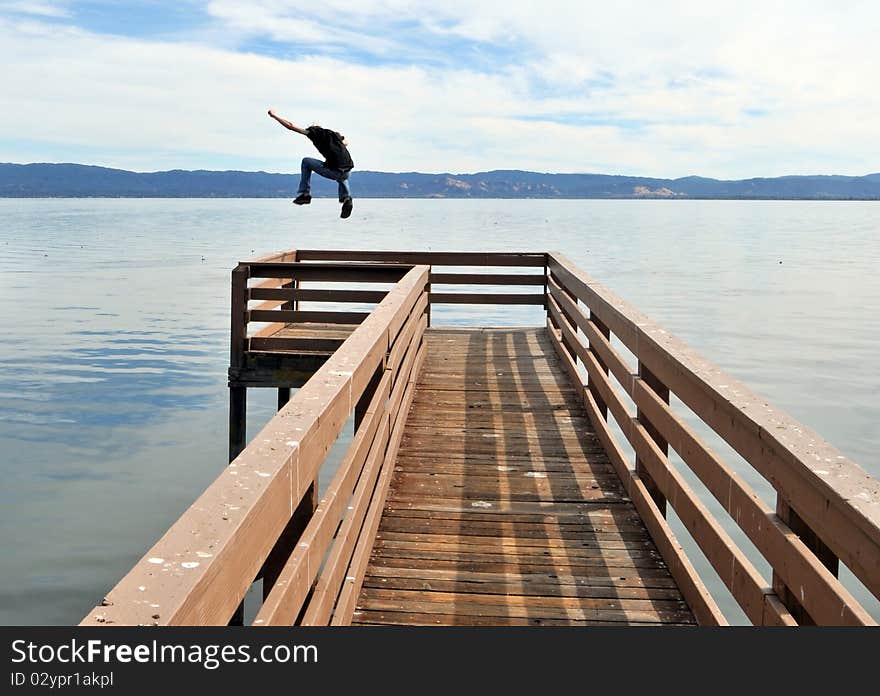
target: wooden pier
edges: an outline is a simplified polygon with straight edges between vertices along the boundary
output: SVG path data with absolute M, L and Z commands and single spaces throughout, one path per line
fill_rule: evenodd
M 83 621 L 85 625 L 220 625 L 244 623 L 244 597 L 255 581 L 262 581 L 262 602 L 251 611 L 254 625 L 386 624 L 391 625 L 725 625 L 727 619 L 669 524 L 672 513 L 751 623 L 758 625 L 876 625 L 877 618 L 858 602 L 850 588 L 880 598 L 880 484 L 832 446 L 699 356 L 557 253 L 475 253 L 294 250 L 241 263 L 231 274 L 230 464 Z M 432 325 L 431 308 L 448 303 L 530 305 L 546 310 L 545 325 L 529 327 L 446 327 Z M 261 431 L 248 438 L 245 427 L 249 388 L 277 388 L 279 411 Z M 775 489 L 775 501 L 764 500 L 738 472 L 752 466 Z M 348 428 L 351 443 L 335 472 L 321 471 L 331 447 Z M 727 461 L 707 442 L 710 433 L 737 452 L 737 462 Z M 841 564 L 855 581 L 841 582 Z

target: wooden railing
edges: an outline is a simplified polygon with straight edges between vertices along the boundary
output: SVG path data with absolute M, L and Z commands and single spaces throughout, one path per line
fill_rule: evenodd
M 823 624 L 864 625 L 877 623 L 838 579 L 838 561 L 844 563 L 874 596 L 880 596 L 880 484 L 813 432 L 779 412 L 593 280 L 559 253 L 548 254 L 548 331 L 572 379 L 583 386 L 583 398 L 591 420 L 618 473 L 700 624 L 724 624 L 724 617 L 672 533 L 665 516 L 669 504 L 751 622 L 763 625 Z M 774 511 L 669 405 L 673 394 L 772 485 L 778 500 Z M 675 451 L 772 567 L 772 579 L 765 579 L 669 459 L 669 447 Z M 636 455 L 634 462 L 629 459 L 606 421 L 609 411 Z M 610 340 L 614 335 L 638 361 L 635 372 Z
M 424 357 L 423 337 L 433 304 L 500 304 L 546 306 L 548 334 L 572 380 L 579 386 L 589 417 L 627 491 L 699 623 L 724 624 L 727 620 L 672 531 L 666 508 L 670 508 L 753 624 L 820 624 L 868 625 L 876 623 L 837 576 L 843 562 L 874 597 L 880 597 L 880 484 L 806 427 L 779 412 L 614 295 L 558 253 L 475 253 L 294 250 L 242 263 L 232 273 L 231 377 L 250 354 L 282 350 L 334 352 L 247 447 L 241 431 L 228 468 L 84 620 L 84 624 L 227 624 L 256 577 L 263 579 L 264 596 L 255 625 L 345 623 L 350 620 L 381 514 L 416 377 Z M 727 443 L 776 490 L 774 509 L 699 434 L 711 431 Z M 330 447 L 354 413 L 355 437 L 321 500 L 317 501 L 316 478 Z M 281 327 L 305 322 L 347 325 L 354 330 L 345 340 L 277 336 Z M 353 302 L 375 304 L 371 312 L 300 310 L 300 302 Z M 329 283 L 384 283 L 391 289 L 374 290 L 315 287 Z M 706 489 L 696 492 L 678 469 L 670 447 Z M 230 423 L 243 423 L 244 400 L 237 401 L 231 388 Z M 707 506 L 707 495 L 713 496 L 728 517 L 719 521 Z M 735 525 L 755 548 L 741 549 L 730 534 Z M 766 579 L 752 560 L 758 552 L 773 570 Z M 609 412 L 635 456 L 629 456 L 608 420 Z M 523 292 L 485 292 L 491 286 L 522 287 Z M 526 272 L 500 272 L 491 268 L 519 267 Z M 432 291 L 432 284 L 461 291 Z
M 529 305 L 546 306 L 546 254 L 533 252 L 429 252 L 393 251 L 310 250 L 297 250 L 297 261 L 422 264 L 431 265 L 430 286 L 450 287 L 456 292 L 430 292 L 429 317 L 430 306 L 444 304 L 511 305 Z M 540 272 L 529 273 L 469 272 L 445 272 L 436 270 L 444 267 L 473 268 L 512 267 L 540 269 Z M 484 291 L 486 286 L 504 287 L 506 292 Z M 468 291 L 459 292 L 462 288 Z
M 82 624 L 225 625 L 232 619 L 255 578 L 263 577 L 264 599 L 256 623 L 344 623 L 350 619 L 385 498 L 415 380 L 424 357 L 422 338 L 427 322 L 429 268 L 417 264 L 408 270 L 394 269 L 395 284 L 339 348 L 107 596 L 102 604 L 90 611 Z M 353 412 L 356 426 L 355 436 L 323 499 L 315 506 L 315 481 L 324 459 Z M 260 277 L 302 278 L 304 270 L 283 261 L 260 261 L 250 265 Z M 331 271 L 345 277 L 352 269 Z

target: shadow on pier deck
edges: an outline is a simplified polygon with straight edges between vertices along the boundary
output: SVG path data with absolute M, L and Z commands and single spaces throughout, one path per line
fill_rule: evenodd
M 428 329 L 426 360 L 419 377 L 374 549 L 352 622 L 374 624 L 539 625 L 641 623 L 693 623 L 693 617 L 636 512 L 588 420 L 587 414 L 544 329 Z
M 245 598 L 254 581 L 262 582 L 262 602 L 254 610 L 253 625 L 384 624 L 600 625 L 605 624 L 726 624 L 716 596 L 721 584 L 754 625 L 876 624 L 854 594 L 873 601 L 880 595 L 880 484 L 816 435 L 707 362 L 557 253 L 358 252 L 295 250 L 242 263 L 232 273 L 229 465 L 87 617 L 82 624 L 242 624 Z M 541 327 L 431 327 L 431 307 L 449 304 L 531 305 L 547 312 Z M 250 441 L 244 432 L 248 388 L 277 388 L 279 411 Z M 353 439 L 319 495 L 318 479 L 329 452 L 353 419 Z M 765 500 L 736 470 L 749 465 L 769 483 L 775 498 Z M 709 435 L 732 448 L 735 466 L 713 448 Z M 688 540 L 684 550 L 670 527 L 671 515 Z M 715 573 L 705 581 L 696 570 L 707 562 Z

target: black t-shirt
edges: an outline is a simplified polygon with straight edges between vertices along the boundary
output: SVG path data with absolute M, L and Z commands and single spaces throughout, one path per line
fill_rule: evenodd
M 307 137 L 311 140 L 320 153 L 325 157 L 325 165 L 330 168 L 346 171 L 353 169 L 353 162 L 340 134 L 334 131 L 317 126 L 311 126 L 306 129 Z

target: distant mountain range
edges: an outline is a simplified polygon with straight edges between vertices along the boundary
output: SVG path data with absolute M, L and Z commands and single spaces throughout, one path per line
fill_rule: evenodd
M 592 174 L 558 174 L 511 170 L 499 170 L 473 174 L 392 173 L 354 170 L 350 179 L 355 197 L 398 198 L 529 198 L 574 199 L 580 198 L 737 199 L 880 200 L 880 173 L 857 177 L 828 175 L 722 180 L 693 176 L 671 179 Z M 0 164 L 0 197 L 252 197 L 265 198 L 294 196 L 300 174 L 275 174 L 266 172 L 183 170 L 144 173 L 76 164 Z M 314 196 L 336 196 L 335 184 L 315 175 L 312 190 Z

